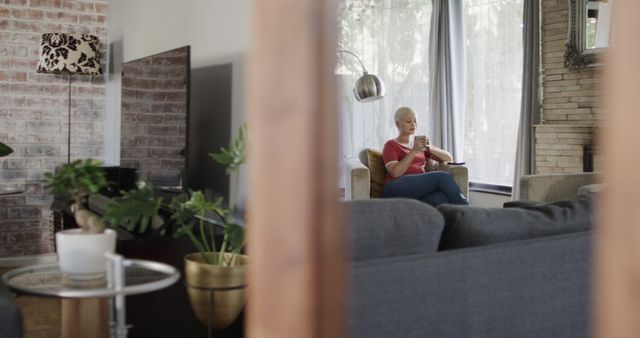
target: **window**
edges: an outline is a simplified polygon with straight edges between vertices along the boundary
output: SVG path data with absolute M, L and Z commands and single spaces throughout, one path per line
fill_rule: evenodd
M 345 0 L 341 5 L 341 12 L 339 18 L 339 49 L 349 50 L 359 56 L 368 71 L 381 77 L 385 83 L 386 91 L 384 99 L 368 103 L 359 103 L 354 97 L 352 89 L 356 79 L 362 75 L 362 67 L 352 55 L 340 54 L 336 71 L 341 87 L 341 106 L 342 150 L 343 158 L 357 158 L 360 150 L 366 147 L 381 148 L 386 141 L 396 136 L 397 131 L 394 125 L 393 116 L 395 110 L 401 106 L 411 106 L 417 111 L 419 120 L 426 122 L 429 96 L 428 52 L 431 15 L 431 0 Z
M 336 72 L 341 86 L 342 138 L 341 142 L 343 158 L 357 158 L 359 151 L 366 147 L 381 148 L 384 143 L 396 134 L 392 115 L 399 106 L 411 106 L 418 112 L 419 134 L 433 135 L 432 126 L 427 126 L 430 89 L 429 76 L 429 37 L 432 9 L 431 0 L 343 0 L 339 17 L 339 49 L 352 51 L 360 57 L 368 71 L 381 77 L 385 83 L 386 93 L 384 100 L 364 104 L 356 101 L 352 92 L 353 83 L 362 73 L 359 63 L 352 55 L 340 54 Z M 477 183 L 512 186 L 520 108 L 522 69 L 522 52 L 523 0 L 463 0 L 463 18 L 465 33 L 465 122 L 464 158 L 469 168 L 470 181 Z
M 523 0 L 464 0 L 465 52 L 465 96 L 466 112 L 464 157 L 469 169 L 470 181 L 487 184 L 511 186 L 513 182 L 518 125 L 520 112 L 523 52 L 522 43 L 523 9 Z

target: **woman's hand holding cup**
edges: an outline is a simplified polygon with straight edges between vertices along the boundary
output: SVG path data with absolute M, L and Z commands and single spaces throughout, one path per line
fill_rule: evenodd
M 429 140 L 426 136 L 422 135 L 420 135 L 414 137 L 414 146 L 413 148 L 418 150 L 419 151 L 425 151 L 429 149 Z

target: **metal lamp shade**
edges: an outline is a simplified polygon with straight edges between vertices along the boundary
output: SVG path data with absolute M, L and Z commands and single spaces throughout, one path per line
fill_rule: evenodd
M 63 33 L 43 33 L 42 37 L 37 68 L 37 73 L 66 73 L 75 74 L 98 75 L 103 73 L 98 46 L 99 39 L 96 36 L 83 34 L 81 35 L 74 35 Z
M 384 96 L 385 92 L 384 84 L 380 78 L 376 75 L 370 74 L 365 71 L 361 77 L 357 79 L 353 88 L 356 99 L 361 102 L 370 102 L 375 101 L 380 99 Z

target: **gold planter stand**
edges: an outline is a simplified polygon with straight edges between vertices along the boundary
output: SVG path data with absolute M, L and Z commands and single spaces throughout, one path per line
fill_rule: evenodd
M 217 266 L 204 263 L 201 253 L 192 253 L 184 257 L 185 263 L 185 275 L 189 300 L 197 318 L 209 328 L 209 333 L 213 329 L 221 329 L 227 327 L 233 323 L 239 315 L 244 307 L 246 301 L 245 290 L 247 256 L 241 255 L 237 256 L 238 266 Z M 225 253 L 226 258 L 230 254 Z M 207 253 L 208 256 L 214 253 Z

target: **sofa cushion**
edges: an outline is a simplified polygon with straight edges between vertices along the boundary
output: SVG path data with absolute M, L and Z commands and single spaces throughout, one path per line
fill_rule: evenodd
M 378 198 L 382 197 L 383 190 L 386 177 L 386 170 L 382 156 L 381 152 L 377 150 L 368 148 L 367 151 L 367 161 L 368 167 L 370 171 L 370 197 L 374 198 Z
M 346 202 L 351 225 L 350 232 L 352 240 L 353 261 L 363 261 L 386 257 L 433 252 L 437 250 L 444 225 L 444 220 L 441 214 L 434 208 L 424 203 L 414 200 L 398 198 L 399 199 L 374 199 Z
M 588 195 L 581 195 L 571 200 L 502 209 L 498 208 L 481 208 L 447 205 L 443 205 L 437 208 L 444 215 L 445 223 L 439 250 L 478 246 L 490 244 L 567 233 L 587 230 L 591 227 L 592 215 L 592 197 Z

